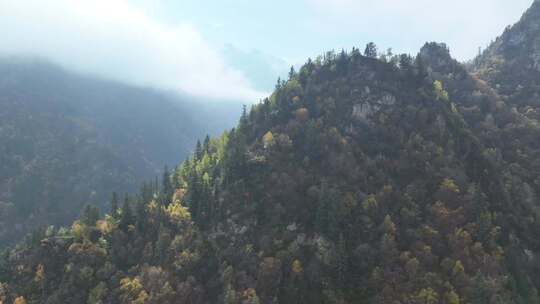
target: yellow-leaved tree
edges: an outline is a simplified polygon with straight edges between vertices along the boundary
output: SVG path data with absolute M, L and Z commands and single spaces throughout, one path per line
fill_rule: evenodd
M 263 137 L 263 142 L 264 148 L 268 148 L 272 146 L 274 143 L 274 137 L 272 132 L 270 131 L 268 131 Z
M 20 296 L 16 298 L 15 299 L 13 303 L 14 304 L 27 304 L 27 302 L 23 296 Z

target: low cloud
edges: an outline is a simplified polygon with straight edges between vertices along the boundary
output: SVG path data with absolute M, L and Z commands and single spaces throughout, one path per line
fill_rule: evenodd
M 37 0 L 1 0 L 0 5 L 0 55 L 37 55 L 77 70 L 135 84 L 175 90 L 204 97 L 255 102 L 266 94 L 253 89 L 245 76 L 225 63 L 218 50 L 213 49 L 210 45 L 193 26 L 186 24 L 172 27 L 161 23 L 151 18 L 143 11 L 123 0 L 53 0 L 49 1 Z

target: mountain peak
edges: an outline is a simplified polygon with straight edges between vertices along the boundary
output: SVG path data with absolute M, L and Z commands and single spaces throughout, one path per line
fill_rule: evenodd
M 510 38 L 509 41 L 511 45 L 516 46 L 524 43 L 526 38 L 532 39 L 538 35 L 540 31 L 540 1 L 535 1 L 529 9 L 525 12 L 520 20 L 516 24 L 512 26 L 503 34 L 503 38 L 507 36 L 506 38 Z
M 429 66 L 433 69 L 439 70 L 454 63 L 454 59 L 451 57 L 449 49 L 445 43 L 427 42 L 421 49 L 419 53 L 420 58 Z
M 540 92 L 538 88 L 540 84 L 540 1 L 536 0 L 517 23 L 507 28 L 503 34 L 499 37 L 479 56 L 474 60 L 473 67 L 473 72 L 497 89 L 500 94 L 508 97 L 514 103 L 518 103 L 522 105 L 538 105 L 540 103 L 537 97 Z
M 446 78 L 446 77 L 464 79 L 469 75 L 464 66 L 451 56 L 449 48 L 445 43 L 429 42 L 422 47 L 418 55 L 427 68 L 430 73 L 432 73 L 435 79 Z

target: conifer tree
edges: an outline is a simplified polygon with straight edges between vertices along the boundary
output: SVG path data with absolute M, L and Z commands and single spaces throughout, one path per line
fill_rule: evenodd
M 294 70 L 294 66 L 291 66 L 288 76 L 289 76 L 289 79 L 293 79 L 295 77 L 296 73 L 295 68 Z
M 99 218 L 99 209 L 95 206 L 88 204 L 87 204 L 83 210 L 83 212 L 81 218 L 81 222 L 88 226 L 94 226 Z
M 123 230 L 127 231 L 129 225 L 132 225 L 134 222 L 134 218 L 132 210 L 130 204 L 130 202 L 128 194 L 126 193 L 124 201 L 122 208 L 122 211 L 120 219 L 119 227 Z
M 204 140 L 203 145 L 203 153 L 210 153 L 210 136 L 207 134 Z
M 110 213 L 113 218 L 116 218 L 118 214 L 118 200 L 117 193 L 113 191 L 111 201 L 111 206 Z
M 244 133 L 247 132 L 248 117 L 247 116 L 247 107 L 248 106 L 244 105 L 242 107 L 242 112 L 241 117 L 239 121 L 238 131 L 239 129 L 239 131 Z
M 147 220 L 146 202 L 141 199 L 137 201 L 136 208 L 135 213 L 136 211 L 136 225 L 139 231 L 144 231 L 146 226 Z
M 152 199 L 153 195 L 152 190 L 152 184 L 150 183 L 143 182 L 141 186 L 140 194 L 142 201 L 147 202 L 148 202 Z
M 195 152 L 195 157 L 198 161 L 199 160 L 201 159 L 203 155 L 203 151 L 202 146 L 200 140 L 197 140 Z
M 420 85 L 428 76 L 428 73 L 426 65 L 420 56 L 417 56 L 415 60 L 416 70 L 417 79 Z
M 275 88 L 276 91 L 281 89 L 282 87 L 282 82 L 281 77 L 278 77 L 278 78 Z
M 176 166 L 172 175 L 172 183 L 173 189 L 176 189 L 180 188 L 181 184 L 180 170 L 181 170 L 180 166 Z M 174 194 L 174 190 L 173 191 Z
M 159 193 L 160 189 L 159 188 L 158 176 L 155 176 L 154 184 L 153 188 L 152 195 L 155 196 Z
M 378 53 L 377 52 L 377 47 L 373 42 L 369 42 L 366 46 L 364 53 L 364 56 L 371 58 L 377 58 Z
M 344 49 L 340 52 L 340 54 L 337 59 L 336 66 L 339 73 L 343 73 L 346 72 L 348 60 L 347 54 Z
M 171 183 L 171 179 L 169 170 L 167 166 L 165 166 L 162 179 L 162 204 L 166 206 L 170 204 L 173 193 L 173 187 Z
M 246 152 L 247 154 L 247 141 L 246 130 L 247 118 L 241 118 L 240 123 L 237 129 L 232 129 L 229 135 L 229 140 L 225 149 L 225 153 L 223 161 L 224 165 L 224 182 L 226 183 L 230 180 L 232 180 L 241 176 L 245 173 L 245 168 L 247 161 Z

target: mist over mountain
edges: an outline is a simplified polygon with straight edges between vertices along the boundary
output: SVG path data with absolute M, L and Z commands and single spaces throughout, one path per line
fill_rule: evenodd
M 190 156 L 178 166 L 124 198 L 113 196 L 105 213 L 90 204 L 83 208 L 79 218 L 67 227 L 44 226 L 0 255 L 0 301 L 18 303 L 106 303 L 273 304 L 277 303 L 508 304 L 540 303 L 540 117 L 537 58 L 540 47 L 540 4 L 537 0 L 518 23 L 506 30 L 484 53 L 467 65 L 453 58 L 446 43 L 427 42 L 415 56 L 380 52 L 374 43 L 347 51 L 330 51 L 307 62 L 278 83 L 270 96 L 242 112 L 237 125 L 218 136 L 196 143 Z M 101 148 L 111 146 L 111 160 L 103 164 L 104 157 L 91 158 L 102 150 L 76 156 L 75 164 L 87 159 L 100 174 L 115 170 L 107 181 L 108 188 L 132 173 L 125 160 L 161 156 L 146 149 L 176 141 L 170 126 L 177 126 L 183 135 L 222 115 L 192 121 L 184 115 L 192 112 L 174 110 L 178 103 L 159 102 L 159 110 L 141 102 L 157 93 L 142 89 L 97 86 L 93 80 L 84 91 L 80 81 L 67 87 L 94 98 L 113 95 L 91 113 L 88 97 L 78 95 L 77 108 L 51 102 L 47 107 L 64 116 L 44 118 L 38 127 L 29 128 L 39 115 L 34 113 L 15 137 L 11 126 L 0 129 L 9 142 L 4 149 L 21 148 L 10 163 L 32 164 L 38 150 L 29 139 L 53 138 L 45 132 L 74 134 L 71 146 L 56 144 L 39 146 L 64 151 L 77 151 L 78 144 L 95 138 Z M 29 94 L 39 102 L 43 96 L 42 84 L 20 94 L 11 89 L 6 105 L 15 104 L 10 111 L 23 117 L 30 112 L 17 103 Z M 74 170 L 61 172 L 61 185 L 70 185 Z M 137 115 L 123 118 L 128 101 Z M 25 165 L 12 172 L 34 172 L 34 167 Z M 121 111 L 114 107 L 115 96 L 122 96 Z M 38 175 L 60 172 L 59 166 Z M 56 78 L 49 73 L 39 84 Z M 40 192 L 35 199 L 47 198 L 48 192 Z M 39 163 L 63 165 L 67 162 L 52 161 Z M 84 170 L 85 182 L 92 171 Z M 32 107 L 43 110 L 41 101 Z M 117 133 L 113 140 L 106 136 Z
M 77 217 L 83 204 L 106 205 L 113 191 L 123 194 L 138 189 L 141 183 L 161 174 L 165 165 L 173 166 L 189 155 L 198 139 L 203 139 L 206 134 L 216 135 L 234 124 L 241 111 L 241 103 L 210 101 L 206 103 L 192 97 L 131 86 L 72 73 L 42 60 L 23 58 L 5 58 L 0 61 L 0 173 L 0 200 L 2 209 L 0 213 L 0 243 L 4 244 L 43 224 L 65 224 Z
M 171 25 L 151 16 L 132 0 L 103 0 L 87 1 L 57 0 L 50 2 L 27 0 L 2 0 L 0 4 L 0 32 L 5 38 L 0 46 L 0 56 L 19 55 L 40 56 L 78 72 L 87 73 L 137 86 L 148 86 L 211 99 L 250 101 L 262 98 L 265 94 L 252 88 L 247 78 L 239 71 L 227 65 L 220 54 L 193 24 L 186 23 Z
M 270 91 L 273 89 L 278 78 L 284 78 L 287 74 L 290 68 L 290 66 L 284 60 L 264 54 L 264 53 L 257 50 L 246 52 L 234 47 L 233 45 L 227 44 L 222 51 L 225 59 L 233 67 L 241 71 L 246 75 L 249 75 L 250 81 L 255 89 L 262 91 Z

